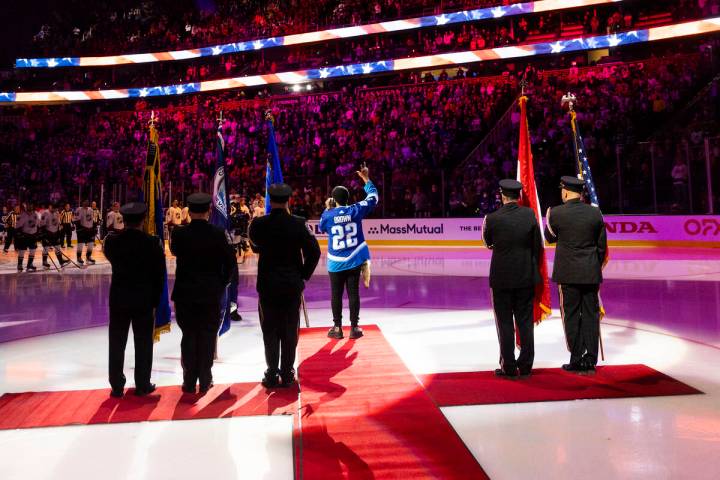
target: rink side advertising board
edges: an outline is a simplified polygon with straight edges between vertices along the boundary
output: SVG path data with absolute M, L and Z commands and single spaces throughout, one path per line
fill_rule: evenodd
M 609 243 L 616 246 L 649 246 L 720 247 L 720 216 L 615 216 L 607 215 L 605 220 Z M 482 246 L 482 218 L 437 218 L 435 219 L 367 219 L 363 221 L 363 228 L 366 240 L 372 245 L 403 246 Z M 318 226 L 319 220 L 310 220 L 307 227 L 321 240 L 327 240 L 327 235 L 320 232 Z

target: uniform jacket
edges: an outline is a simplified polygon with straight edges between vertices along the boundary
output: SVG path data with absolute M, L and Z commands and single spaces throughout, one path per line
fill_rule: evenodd
M 177 258 L 176 276 L 171 299 L 177 303 L 204 304 L 215 304 L 219 306 L 226 287 L 237 270 L 235 254 L 223 230 L 210 224 L 204 220 L 194 220 L 188 225 L 175 228 L 172 233 L 170 247 L 171 251 Z
M 158 239 L 136 229 L 128 229 L 118 233 L 112 233 L 107 236 L 104 243 L 104 253 L 112 266 L 112 273 L 109 304 L 111 308 L 153 309 L 158 306 L 161 296 L 165 278 L 166 264 L 163 250 Z
M 538 260 L 542 246 L 542 241 L 538 224 L 535 214 L 531 209 L 513 202 L 504 205 L 486 217 L 483 228 L 483 238 L 487 246 L 492 249 L 492 257 L 490 269 L 490 287 L 496 289 L 507 289 L 532 287 L 541 281 L 538 266 Z
M 254 219 L 250 225 L 249 235 L 253 251 L 259 254 L 258 267 L 257 290 L 261 297 L 266 296 L 293 297 L 299 295 L 304 289 L 305 281 L 310 279 L 319 261 L 320 249 L 317 240 L 309 231 L 304 218 L 293 216 L 283 209 L 273 209 L 268 215 Z
M 576 199 L 551 209 L 549 215 L 545 232 L 547 240 L 551 243 L 557 243 L 554 262 L 552 281 L 563 284 L 602 284 L 602 268 L 607 252 L 607 242 L 606 231 L 603 217 L 599 209 Z

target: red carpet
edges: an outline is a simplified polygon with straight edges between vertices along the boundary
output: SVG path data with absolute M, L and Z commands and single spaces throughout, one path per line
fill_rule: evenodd
M 326 329 L 302 329 L 299 346 L 301 398 L 300 432 L 296 439 L 296 478 L 328 480 L 339 478 L 364 479 L 397 478 L 480 479 L 488 478 L 443 415 L 397 355 L 376 326 L 368 326 L 362 339 L 355 341 L 346 339 L 338 341 L 326 338 Z
M 153 394 L 146 397 L 135 397 L 131 392 L 122 399 L 109 398 L 109 389 L 96 390 L 6 394 L 0 397 L 0 429 L 6 429 L 133 422 L 164 420 L 185 420 L 278 414 L 295 414 L 297 409 L 298 392 L 296 388 L 269 392 L 256 382 L 227 385 L 216 385 L 204 396 L 199 396 L 183 394 L 179 386 L 159 387 Z
M 533 375 L 528 379 L 513 381 L 496 378 L 492 372 L 447 373 L 424 375 L 419 377 L 429 394 L 438 406 L 450 406 L 553 401 L 613 398 L 683 395 L 704 393 L 696 389 L 645 365 L 599 366 L 595 376 L 582 376 L 565 372 L 558 368 L 533 370 Z

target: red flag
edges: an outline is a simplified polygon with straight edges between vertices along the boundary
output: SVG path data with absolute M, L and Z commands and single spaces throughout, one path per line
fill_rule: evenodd
M 533 161 L 527 116 L 527 97 L 523 95 L 519 98 L 520 112 L 520 131 L 517 178 L 523 185 L 522 195 L 518 204 L 531 208 L 535 213 L 543 240 L 543 244 L 538 261 L 538 266 L 542 281 L 535 288 L 535 293 L 533 317 L 536 324 L 549 316 L 551 312 L 549 279 L 544 240 L 542 218 L 535 180 Z

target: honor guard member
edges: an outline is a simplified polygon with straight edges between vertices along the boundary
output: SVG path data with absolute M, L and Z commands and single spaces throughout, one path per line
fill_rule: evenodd
M 60 248 L 61 236 L 61 231 L 60 216 L 52 204 L 49 204 L 47 210 L 42 213 L 39 225 L 41 234 L 41 240 L 43 248 L 42 259 L 44 268 L 48 269 L 52 266 L 48 262 L 49 248 L 53 248 L 61 267 L 70 261 L 64 258 Z
M 156 386 L 150 382 L 153 357 L 154 311 L 158 306 L 161 298 L 165 279 L 166 266 L 163 248 L 157 238 L 141 231 L 147 208 L 145 204 L 137 202 L 124 205 L 120 210 L 126 222 L 127 228 L 118 232 L 110 232 L 104 241 L 104 252 L 112 268 L 109 302 L 109 380 L 111 387 L 111 397 L 123 397 L 126 379 L 123 370 L 125 352 L 130 326 L 132 325 L 135 355 L 134 379 L 135 383 L 135 395 L 143 396 L 153 392 Z
M 73 226 L 73 213 L 71 210 L 70 204 L 65 203 L 63 210 L 60 212 L 61 232 L 61 242 L 60 242 L 62 249 L 66 246 L 71 249 L 71 245 Z
M 120 206 L 118 202 L 114 202 L 112 205 L 111 210 L 107 215 L 106 220 L 106 228 L 109 233 L 120 233 L 124 228 L 123 214 L 120 211 Z
M 93 220 L 93 212 L 87 200 L 82 202 L 82 206 L 76 210 L 73 218 L 75 222 L 75 231 L 77 234 L 77 262 L 81 265 L 84 263 L 82 258 L 83 248 L 85 244 L 85 258 L 90 265 L 94 265 L 95 261 L 92 257 L 93 248 L 95 248 L 95 224 Z
M 560 184 L 563 205 L 548 209 L 545 232 L 547 240 L 551 243 L 557 243 L 555 254 L 552 280 L 559 284 L 560 303 L 564 329 L 568 348 L 570 352 L 570 362 L 562 366 L 564 370 L 583 374 L 594 373 L 598 357 L 600 307 L 598 294 L 599 286 L 602 281 L 602 269 L 607 251 L 607 242 L 605 225 L 600 209 L 584 203 L 581 198 L 585 182 L 572 176 L 563 176 Z
M 195 193 L 188 197 L 189 213 L 191 220 L 189 225 L 177 228 L 172 233 L 170 247 L 171 251 L 176 257 L 176 277 L 171 299 L 175 302 L 176 320 L 182 332 L 181 348 L 183 372 L 183 391 L 187 393 L 195 393 L 198 380 L 201 393 L 207 392 L 212 386 L 212 367 L 215 353 L 217 336 L 221 325 L 221 302 L 226 288 L 237 268 L 234 252 L 228 241 L 224 230 L 212 225 L 208 222 L 211 196 L 205 193 Z
M 523 185 L 516 180 L 506 179 L 500 181 L 502 206 L 497 210 L 486 217 L 483 226 L 483 239 L 486 245 L 492 252 L 489 280 L 492 291 L 492 299 L 500 349 L 500 368 L 494 371 L 496 376 L 508 378 L 526 377 L 531 374 L 534 358 L 534 328 L 533 309 L 535 285 L 541 281 L 538 265 L 538 260 L 542 244 L 539 226 L 534 212 L 529 208 L 517 205 Z M 516 328 L 520 346 L 520 355 L 515 359 Z
M 178 226 L 182 225 L 182 212 L 178 205 L 178 200 L 173 200 L 171 207 L 169 207 L 166 213 L 166 223 L 168 230 L 169 235 L 171 235 L 173 230 Z
M 90 205 L 93 213 L 94 235 L 94 237 L 97 237 L 100 227 L 102 224 L 102 215 L 100 211 L 97 207 L 97 204 L 94 200 Z
M 250 224 L 249 236 L 252 248 L 259 256 L 258 265 L 257 289 L 259 296 L 259 312 L 265 350 L 265 356 L 267 368 L 262 383 L 266 388 L 287 387 L 295 382 L 294 366 L 299 330 L 301 297 L 306 281 L 310 279 L 319 261 L 320 249 L 316 238 L 310 233 L 304 218 L 290 215 L 287 204 L 293 190 L 287 184 L 272 184 L 268 190 L 272 209 L 269 215 L 258 217 Z
M 360 309 L 359 284 L 361 273 L 370 259 L 370 252 L 364 238 L 362 220 L 371 213 L 378 203 L 379 199 L 378 191 L 369 177 L 368 169 L 364 164 L 360 171 L 356 172 L 365 184 L 366 198 L 362 201 L 348 206 L 349 192 L 344 186 L 338 186 L 333 189 L 332 196 L 326 203 L 327 208 L 322 214 L 319 226 L 320 231 L 328 234 L 328 246 L 327 263 L 331 286 L 331 304 L 334 326 L 328 331 L 328 338 L 343 339 L 342 322 L 342 300 L 344 289 L 347 289 L 349 305 L 351 329 L 350 338 L 355 339 L 363 336 L 362 329 L 358 326 Z
M 32 202 L 27 208 L 21 212 L 17 219 L 16 225 L 14 246 L 18 253 L 17 271 L 23 272 L 23 266 L 25 251 L 29 249 L 28 262 L 26 268 L 27 272 L 34 272 L 36 269 L 33 264 L 37 246 L 38 226 L 38 217 Z
M 10 245 L 14 243 L 14 239 L 15 237 L 17 220 L 19 216 L 20 212 L 20 208 L 16 205 L 13 209 L 5 218 L 5 226 L 7 234 L 6 234 L 3 252 L 8 253 Z

